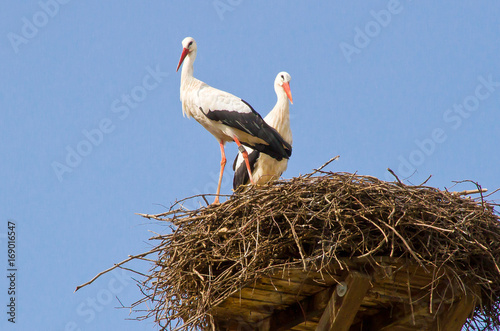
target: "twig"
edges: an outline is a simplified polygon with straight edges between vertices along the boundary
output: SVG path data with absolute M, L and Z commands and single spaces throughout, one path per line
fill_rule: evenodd
M 419 185 L 417 186 L 423 186 L 424 185 L 431 179 L 432 175 L 429 175 L 427 179 Z
M 404 185 L 397 175 L 396 175 L 392 169 L 388 168 L 387 167 L 387 171 L 393 175 L 396 179 L 397 181 L 400 185 L 404 186 Z
M 476 189 L 474 190 L 466 190 L 458 192 L 452 192 L 453 194 L 460 195 L 469 195 L 481 193 L 484 193 L 488 191 L 488 189 Z
M 148 219 L 154 219 L 160 221 L 164 221 L 165 219 L 161 217 L 171 214 L 175 212 L 175 211 L 172 212 L 155 215 L 149 214 L 135 213 L 135 214 Z
M 146 256 L 158 251 L 162 250 L 163 247 L 158 247 L 145 253 L 139 254 L 138 255 L 130 256 L 126 259 L 121 262 L 114 265 L 114 266 L 107 269 L 99 273 L 89 281 L 81 285 L 77 286 L 74 292 L 75 292 L 84 287 L 92 283 L 98 278 L 103 275 L 124 264 L 132 260 L 137 258 Z
M 316 173 L 320 171 L 329 164 L 334 161 L 338 159 L 339 159 L 340 155 L 337 155 L 329 160 L 317 169 L 314 169 L 314 171 L 310 173 L 303 177 L 305 178 L 309 178 Z

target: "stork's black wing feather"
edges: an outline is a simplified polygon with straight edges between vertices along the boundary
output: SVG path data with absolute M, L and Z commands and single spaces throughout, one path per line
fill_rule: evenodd
M 236 190 L 240 185 L 244 185 L 249 184 L 250 180 L 246 166 L 245 162 L 240 163 L 239 167 L 236 169 L 238 157 L 241 155 L 238 154 L 235 159 L 233 165 L 233 169 L 235 172 L 233 179 L 233 189 Z M 254 170 L 255 165 L 259 158 L 261 154 L 258 150 L 254 150 L 248 154 L 248 158 L 252 174 Z
M 252 144 L 248 142 L 241 141 L 242 144 L 272 157 L 279 161 L 284 158 L 288 159 L 291 155 L 292 151 L 291 145 L 286 142 L 276 130 L 268 125 L 264 120 L 248 103 L 241 99 L 252 111 L 243 113 L 235 111 L 225 110 L 208 110 L 208 112 L 202 111 L 209 120 L 218 121 L 226 125 L 237 129 L 259 138 L 267 143 L 265 144 Z

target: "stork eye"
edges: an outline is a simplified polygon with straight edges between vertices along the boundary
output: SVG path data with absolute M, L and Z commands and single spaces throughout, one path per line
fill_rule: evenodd
M 193 43 L 193 41 L 191 41 L 188 43 L 188 47 L 190 47 Z
M 284 75 L 281 75 L 281 78 L 284 79 Z

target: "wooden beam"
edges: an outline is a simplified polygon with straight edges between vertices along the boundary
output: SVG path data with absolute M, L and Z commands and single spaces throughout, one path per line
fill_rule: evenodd
M 287 330 L 297 325 L 305 322 L 314 317 L 320 316 L 327 305 L 332 293 L 335 289 L 332 287 L 321 291 L 302 300 L 291 305 L 283 310 L 276 311 L 268 318 L 261 322 L 262 330 L 271 330 L 276 331 Z
M 476 301 L 474 295 L 465 295 L 460 301 L 452 303 L 447 311 L 442 314 L 437 316 L 436 322 L 433 330 L 438 331 L 460 331 L 468 318 L 474 310 L 476 305 Z
M 350 328 L 362 302 L 367 292 L 371 286 L 369 276 L 356 272 L 351 272 L 346 279 L 345 284 L 346 290 L 344 296 L 339 296 L 339 291 L 335 291 L 332 295 L 324 312 L 319 322 L 316 331 L 348 331 Z
M 263 322 L 258 323 L 257 328 L 258 331 L 272 331 L 270 323 L 270 319 L 268 318 L 262 321 Z
M 385 331 L 392 331 L 410 329 L 415 330 L 415 325 L 414 327 L 413 322 L 417 320 L 419 316 L 429 314 L 429 306 L 419 306 L 415 305 L 413 309 L 407 305 L 402 305 L 400 308 L 394 307 L 392 312 L 385 312 L 378 316 L 376 315 L 372 317 L 372 321 L 378 319 L 378 321 L 374 321 L 380 326 L 376 330 Z

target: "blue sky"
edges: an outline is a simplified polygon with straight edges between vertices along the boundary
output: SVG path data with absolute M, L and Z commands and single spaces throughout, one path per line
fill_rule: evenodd
M 279 70 L 291 73 L 293 154 L 284 178 L 305 174 L 337 154 L 341 158 L 326 169 L 351 172 L 393 180 L 386 170 L 388 166 L 411 183 L 419 184 L 431 175 L 428 185 L 450 189 L 456 180 L 474 180 L 490 190 L 500 187 L 500 20 L 500 3 L 460 1 L 441 3 L 430 1 L 310 2 L 226 0 L 171 2 L 43 0 L 18 2 L 8 1 L 0 4 L 0 185 L 0 264 L 7 274 L 7 221 L 16 223 L 17 274 L 16 323 L 17 330 L 135 330 L 156 329 L 151 321 L 129 321 L 129 311 L 114 308 L 130 304 L 141 297 L 129 273 L 108 274 L 75 294 L 74 288 L 115 263 L 150 248 L 151 231 L 166 233 L 167 228 L 145 220 L 134 213 L 160 213 L 174 201 L 194 194 L 215 192 L 220 159 L 218 143 L 196 121 L 183 118 L 179 98 L 180 74 L 175 72 L 184 36 L 193 36 L 199 45 L 194 75 L 209 84 L 243 98 L 265 117 L 276 101 L 272 83 Z M 0 277 L 1 330 L 15 329 L 7 320 L 7 277 Z M 221 192 L 231 194 L 232 170 L 227 165 Z M 234 143 L 225 148 L 230 162 L 237 152 Z M 473 189 L 472 185 L 461 184 L 452 190 Z M 132 265 L 144 271 L 148 264 Z M 499 192 L 489 197 L 499 202 Z

